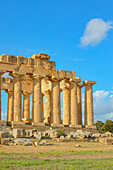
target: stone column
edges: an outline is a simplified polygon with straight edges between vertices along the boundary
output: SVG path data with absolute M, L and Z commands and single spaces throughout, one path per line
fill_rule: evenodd
M 43 111 L 43 98 L 44 94 L 42 92 L 41 95 L 41 107 L 42 119 L 41 117 L 43 123 L 44 118 Z
M 32 112 L 33 116 L 33 123 L 37 124 L 42 122 L 42 115 L 41 100 L 41 83 L 42 77 L 41 77 L 37 75 L 33 75 L 34 79 L 33 77 L 33 114 Z
M 21 77 L 22 76 L 18 75 L 13 74 L 14 86 L 14 121 L 21 121 Z
M 1 76 L 5 73 L 0 71 L 0 122 L 1 120 L 1 85 L 2 87 L 1 82 Z
M 96 85 L 96 81 L 90 81 L 86 80 L 84 83 L 85 87 L 85 113 L 84 120 L 84 124 L 87 128 L 89 128 L 87 127 L 92 128 L 96 126 L 93 126 L 94 122 L 94 117 L 93 113 L 94 115 L 93 110 L 93 96 L 92 87 L 95 83 Z
M 70 84 L 71 88 L 70 86 L 71 94 L 71 125 L 69 126 L 74 127 L 80 127 L 82 126 L 78 124 L 78 110 L 77 95 L 77 83 L 80 81 L 78 79 L 74 79 L 70 81 Z
M 78 124 L 81 125 L 82 125 L 82 104 L 81 93 L 81 89 L 83 86 L 83 84 L 78 83 L 77 86 L 77 95 L 78 109 Z
M 60 80 L 54 79 L 52 83 L 52 87 L 53 85 L 52 89 L 53 95 L 52 93 L 53 101 L 53 125 L 56 125 L 61 124 L 60 108 Z
M 70 89 L 66 87 L 64 87 L 63 90 L 63 124 L 65 125 L 69 125 L 70 121 L 69 123 L 70 115 Z
M 8 93 L 8 102 L 7 115 L 7 122 L 9 122 L 13 121 L 13 92 L 11 91 L 7 91 L 9 90 L 5 91 Z
M 51 119 L 50 121 L 51 117 L 51 94 L 50 90 L 46 91 L 45 90 L 45 95 L 44 108 L 44 119 L 45 117 L 44 122 L 49 124 L 50 124 Z
M 51 112 L 50 123 L 53 124 L 53 86 L 52 84 L 51 93 Z
M 23 93 L 23 120 L 27 123 L 31 122 L 30 121 L 30 93 L 24 92 Z

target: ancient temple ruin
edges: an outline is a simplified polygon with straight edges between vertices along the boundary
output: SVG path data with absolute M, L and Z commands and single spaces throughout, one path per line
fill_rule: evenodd
M 97 83 L 94 81 L 90 81 L 86 80 L 81 85 L 81 78 L 75 76 L 75 72 L 71 71 L 60 70 L 56 70 L 56 65 L 54 61 L 50 61 L 50 56 L 41 53 L 39 54 L 35 54 L 30 58 L 23 57 L 4 54 L 0 56 L 0 121 L 1 119 L 1 90 L 5 90 L 8 94 L 7 122 L 16 123 L 30 123 L 33 125 L 37 126 L 41 125 L 45 126 L 47 124 L 53 126 L 58 126 L 58 127 L 62 126 L 77 127 L 82 128 L 82 110 L 81 89 L 85 85 L 85 102 L 84 119 L 84 123 L 85 127 L 89 128 L 93 128 L 94 119 L 93 110 L 93 97 L 92 86 Z M 60 94 L 63 90 L 63 119 L 61 122 L 61 113 L 60 98 Z M 30 96 L 32 93 L 32 118 L 30 118 Z M 5 77 L 1 77 L 5 72 L 9 72 L 9 75 L 14 78 Z M 22 103 L 21 96 L 23 93 L 23 115 L 22 112 Z M 44 101 L 43 96 L 45 96 Z M 43 108 L 44 105 L 44 110 Z

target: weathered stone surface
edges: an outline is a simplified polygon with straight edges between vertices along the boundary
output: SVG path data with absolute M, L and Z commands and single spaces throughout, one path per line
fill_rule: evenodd
M 107 145 L 113 145 L 113 138 L 99 138 L 99 142 L 102 144 Z
M 26 138 L 18 138 L 14 140 L 15 144 L 16 145 L 20 145 L 31 146 L 32 145 L 32 141 Z
M 76 144 L 75 147 L 81 147 L 81 145 L 80 144 Z
M 46 123 L 52 126 L 59 128 L 63 128 L 64 126 L 68 126 L 72 128 L 82 128 L 82 117 L 81 94 L 81 89 L 84 84 L 85 88 L 85 126 L 88 128 L 96 128 L 93 125 L 94 120 L 93 119 L 93 97 L 92 86 L 97 83 L 94 81 L 90 81 L 86 80 L 83 84 L 80 84 L 81 80 L 80 77 L 75 77 L 75 72 L 71 71 L 60 70 L 56 70 L 56 65 L 54 61 L 50 61 L 50 55 L 41 53 L 39 54 L 34 54 L 31 58 L 20 56 L 16 56 L 18 57 L 12 55 L 4 54 L 0 56 L 0 69 L 1 67 L 0 75 L 0 119 L 1 121 L 1 90 L 5 90 L 8 94 L 8 101 L 7 122 L 11 124 L 13 128 L 17 125 L 24 127 L 25 123 L 31 123 L 33 127 L 40 126 L 45 126 Z M 60 93 L 63 89 L 63 123 L 61 123 Z M 32 103 L 33 106 L 32 111 L 32 118 L 30 118 L 30 95 L 33 94 L 33 98 Z M 21 94 L 25 95 L 24 96 L 23 103 L 23 116 L 22 118 L 21 109 L 22 103 L 21 98 Z M 5 78 L 1 76 L 7 72 L 14 78 Z M 45 94 L 45 103 L 44 116 L 43 113 L 43 97 Z M 82 134 L 81 137 L 89 135 L 87 134 Z M 49 135 L 54 136 L 51 132 Z M 30 131 L 30 135 L 27 136 L 32 136 Z M 0 121 L 0 127 L 2 125 Z M 18 122 L 15 125 L 14 122 Z M 21 134 L 24 135 L 24 133 Z
M 1 140 L 1 145 L 4 145 L 8 146 L 9 144 L 8 145 L 8 140 Z
M 1 131 L 0 132 L 0 137 L 5 138 L 7 137 L 7 132 Z
M 13 134 L 14 138 L 20 138 L 21 136 L 21 130 L 17 129 L 13 129 Z
M 113 133 L 109 132 L 105 132 L 104 134 L 101 134 L 101 137 L 113 137 Z
M 40 132 L 34 132 L 34 137 L 38 139 L 41 139 L 42 137 L 42 133 Z
M 44 140 L 42 140 L 39 144 L 40 146 L 43 145 L 41 146 L 46 145 L 46 141 Z

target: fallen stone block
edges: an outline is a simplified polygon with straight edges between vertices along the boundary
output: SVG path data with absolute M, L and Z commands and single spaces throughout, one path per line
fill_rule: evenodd
M 21 130 L 19 129 L 13 129 L 13 134 L 14 138 L 20 138 L 21 136 Z
M 39 143 L 40 147 L 42 144 L 42 146 L 46 145 L 46 142 L 47 141 L 43 140 Z

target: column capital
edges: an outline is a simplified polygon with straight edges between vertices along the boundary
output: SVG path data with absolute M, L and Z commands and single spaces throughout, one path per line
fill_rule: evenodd
M 87 80 L 83 82 L 83 85 L 86 86 L 92 86 L 98 82 L 94 81 Z
M 46 77 L 45 75 L 33 74 L 29 76 L 31 77 L 29 78 L 36 79 L 42 79 Z
M 10 76 L 14 77 L 12 78 L 17 77 L 21 77 L 25 76 L 25 73 L 15 72 L 11 72 L 13 73 L 9 73 L 9 77 Z
M 22 92 L 23 95 L 28 95 L 28 96 L 32 93 L 26 92 L 25 90 L 23 91 Z
M 4 91 L 8 93 L 11 94 L 14 92 L 12 90 L 8 89 Z
M 85 85 L 80 83 L 79 83 L 76 85 L 80 88 L 81 88 Z
M 76 78 L 72 79 L 72 78 L 68 81 L 71 83 L 76 83 L 76 84 L 80 82 L 80 79 Z
M 59 82 L 63 80 L 62 78 L 57 78 L 53 76 L 52 77 L 48 79 L 52 82 Z

